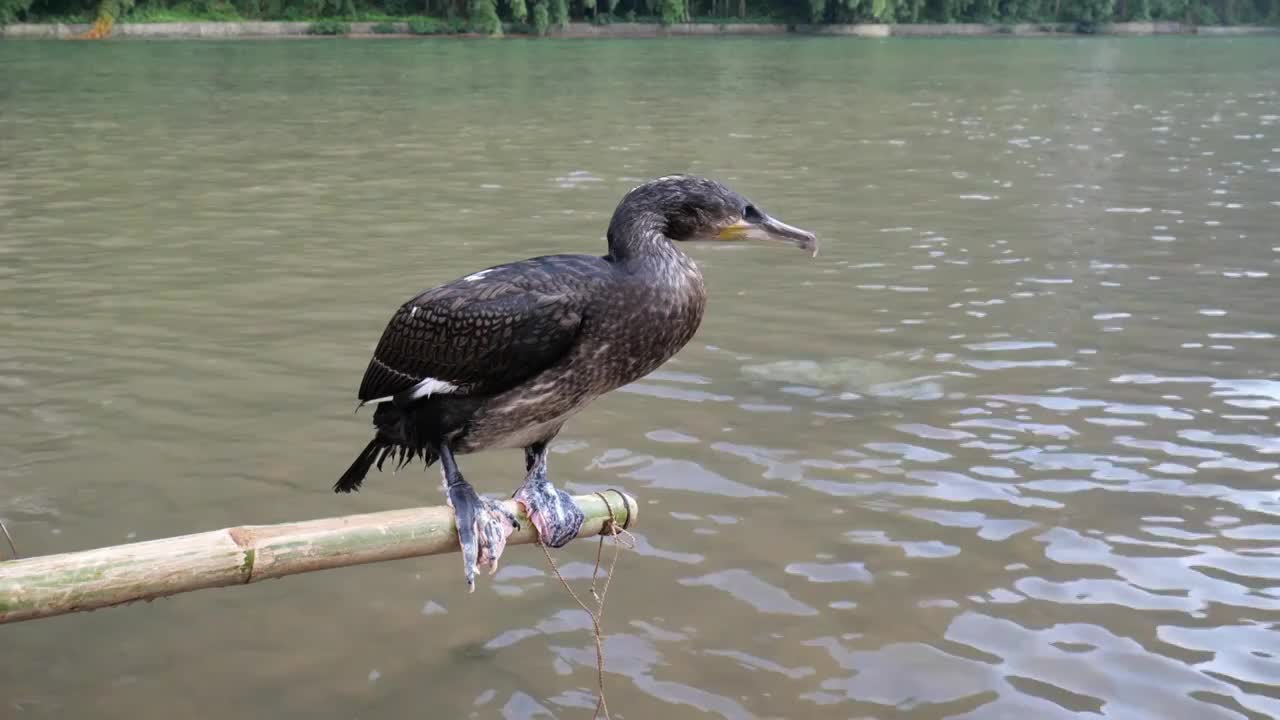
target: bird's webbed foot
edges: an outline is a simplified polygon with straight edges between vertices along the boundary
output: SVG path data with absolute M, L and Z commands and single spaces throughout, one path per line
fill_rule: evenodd
M 584 514 L 568 493 L 553 486 L 546 474 L 546 448 L 536 446 L 526 451 L 529 472 L 523 484 L 512 497 L 521 505 L 537 530 L 542 543 L 553 548 L 562 547 L 577 536 L 585 520 Z
M 480 496 L 459 474 L 446 478 L 447 501 L 455 512 L 458 535 L 464 562 L 464 571 L 469 591 L 474 591 L 477 568 L 487 568 L 490 574 L 496 572 L 499 560 L 505 548 L 508 538 L 519 526 L 517 518 L 497 501 Z

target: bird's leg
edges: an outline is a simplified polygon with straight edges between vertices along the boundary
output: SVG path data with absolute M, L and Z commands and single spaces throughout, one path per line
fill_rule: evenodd
M 496 571 L 498 562 L 509 536 L 518 526 L 517 518 L 495 501 L 478 495 L 474 488 L 464 479 L 457 466 L 452 451 L 444 442 L 436 448 L 441 461 L 448 502 L 455 512 L 457 528 L 464 561 L 464 570 L 469 589 L 474 592 L 476 567 L 488 567 L 490 574 Z
M 542 543 L 553 548 L 562 547 L 577 536 L 585 519 L 584 514 L 568 493 L 554 487 L 547 476 L 547 443 L 537 443 L 525 448 L 527 475 L 523 484 L 512 497 L 521 505 L 538 531 Z

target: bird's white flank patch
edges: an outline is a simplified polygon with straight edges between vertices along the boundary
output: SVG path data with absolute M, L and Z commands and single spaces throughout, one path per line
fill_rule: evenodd
M 409 392 L 409 398 L 414 400 L 430 396 L 434 394 L 446 394 L 457 390 L 457 386 L 449 382 L 432 378 L 425 378 L 412 388 Z
M 492 268 L 484 270 L 469 275 L 464 278 L 464 281 L 468 282 L 472 282 L 480 280 L 493 270 Z
M 407 391 L 405 401 L 411 401 L 437 394 L 446 394 L 458 390 L 457 386 L 449 382 L 432 378 L 425 378 Z M 365 401 L 362 405 L 374 405 L 393 400 L 396 395 L 389 395 Z

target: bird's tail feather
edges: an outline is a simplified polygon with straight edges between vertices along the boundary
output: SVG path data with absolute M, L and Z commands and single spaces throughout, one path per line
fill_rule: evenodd
M 438 458 L 433 451 L 423 448 L 412 448 L 392 443 L 379 436 L 375 436 L 336 483 L 333 487 L 334 491 L 347 493 L 358 491 L 367 474 L 376 465 L 380 472 L 385 461 L 389 458 L 396 462 L 394 470 L 398 471 L 416 458 L 422 459 L 429 468 Z
M 381 459 L 393 448 L 376 436 L 368 444 L 342 476 L 333 486 L 333 491 L 347 493 L 358 491 L 366 475 L 376 462 L 380 463 Z

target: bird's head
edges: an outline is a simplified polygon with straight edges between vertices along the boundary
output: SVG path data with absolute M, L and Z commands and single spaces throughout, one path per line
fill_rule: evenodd
M 623 239 L 620 235 L 648 230 L 657 232 L 667 239 L 675 242 L 763 240 L 786 243 L 817 254 L 818 242 L 814 234 L 778 220 L 741 195 L 716 181 L 695 176 L 675 175 L 656 179 L 632 189 L 620 202 L 610 227 L 610 242 Z

